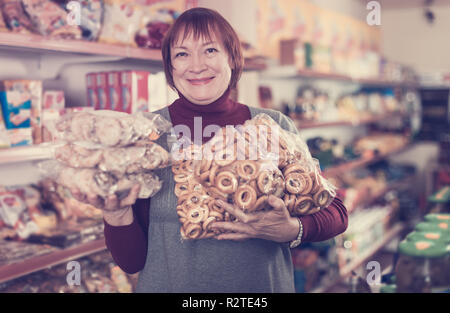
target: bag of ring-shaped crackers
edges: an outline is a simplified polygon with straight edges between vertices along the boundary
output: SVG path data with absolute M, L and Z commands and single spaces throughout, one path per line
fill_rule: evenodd
M 177 211 L 181 225 L 181 239 L 193 239 L 212 238 L 215 234 L 209 227 L 213 221 L 233 221 L 234 217 L 216 204 L 219 199 L 230 203 L 247 213 L 271 209 L 267 202 L 268 196 L 272 194 L 283 199 L 291 215 L 296 216 L 312 214 L 329 205 L 335 196 L 335 187 L 320 175 L 319 162 L 312 157 L 306 145 L 299 135 L 283 130 L 267 114 L 260 114 L 242 125 L 224 127 L 218 130 L 210 141 L 203 145 L 181 144 L 178 150 L 172 150 L 173 170 L 175 185 L 175 193 L 178 198 Z

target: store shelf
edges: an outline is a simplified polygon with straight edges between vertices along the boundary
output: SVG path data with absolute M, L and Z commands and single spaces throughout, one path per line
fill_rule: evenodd
M 410 148 L 410 145 L 406 145 L 402 147 L 394 150 L 386 154 L 382 154 L 374 157 L 363 158 L 348 162 L 332 167 L 326 169 L 322 171 L 324 177 L 330 177 L 338 175 L 342 173 L 366 166 L 373 163 L 394 155 L 398 154 Z
M 11 264 L 0 267 L 0 283 L 15 279 L 53 266 L 69 262 L 91 254 L 105 250 L 106 248 L 104 239 L 100 239 L 55 252 L 36 257 L 32 257 L 25 260 L 23 262 Z
M 354 78 L 350 76 L 342 74 L 320 72 L 308 69 L 298 70 L 292 65 L 286 66 L 278 66 L 263 72 L 263 78 L 274 79 L 313 79 L 330 80 L 342 82 L 358 84 L 367 86 L 382 87 L 411 87 L 418 88 L 420 83 L 412 82 L 392 81 L 379 78 Z
M 398 112 L 393 112 L 391 113 L 382 115 L 369 118 L 361 119 L 353 121 L 349 120 L 345 120 L 327 121 L 323 122 L 311 121 L 302 120 L 294 117 L 291 117 L 296 125 L 298 129 L 305 129 L 318 128 L 336 126 L 355 126 L 371 124 L 381 121 L 385 120 L 387 118 L 398 117 L 402 117 L 406 115 Z
M 28 146 L 8 148 L 0 149 L 0 165 L 4 165 L 16 163 L 43 160 L 47 159 L 52 158 L 53 154 L 53 149 L 51 145 L 35 145 L 33 146 Z
M 389 229 L 387 233 L 379 241 L 375 243 L 366 251 L 359 256 L 354 260 L 340 269 L 340 274 L 341 278 L 345 278 L 352 274 L 350 273 L 362 265 L 366 261 L 376 253 L 397 236 L 405 229 L 406 225 L 402 223 L 397 223 Z
M 402 223 L 398 223 L 393 225 L 379 241 L 375 243 L 366 251 L 360 255 L 350 263 L 344 266 L 340 270 L 340 274 L 339 278 L 325 286 L 322 286 L 311 291 L 311 293 L 324 293 L 326 292 L 338 284 L 344 279 L 348 277 L 352 272 L 362 265 L 372 257 L 378 252 L 387 244 L 396 237 L 401 234 L 406 227 L 406 225 Z
M 22 50 L 27 49 L 38 53 L 51 51 L 55 52 L 74 53 L 92 55 L 115 56 L 138 59 L 160 61 L 162 60 L 161 51 L 158 49 L 144 49 L 127 46 L 115 45 L 103 43 L 78 40 L 70 40 L 50 38 L 32 34 L 20 34 L 9 32 L 0 32 L 0 46 L 5 48 Z

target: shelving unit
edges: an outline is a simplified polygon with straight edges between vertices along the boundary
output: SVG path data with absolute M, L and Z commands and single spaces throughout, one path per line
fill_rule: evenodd
M 52 158 L 53 154 L 53 145 L 43 144 L 42 145 L 38 145 L 18 147 L 0 149 L 0 165 L 6 165 L 15 163 L 37 161 Z
M 344 163 L 343 164 L 328 168 L 323 171 L 323 175 L 326 177 L 331 177 L 349 171 L 366 166 L 386 158 L 400 153 L 405 151 L 410 148 L 410 145 L 405 145 L 405 146 L 394 150 L 386 154 L 368 158 L 363 158 Z
M 320 128 L 324 127 L 341 126 L 350 126 L 354 127 L 364 125 L 372 124 L 377 122 L 382 121 L 388 118 L 406 116 L 402 113 L 398 112 L 393 112 L 391 113 L 382 115 L 369 118 L 364 118 L 357 120 L 353 121 L 349 120 L 324 121 L 311 121 L 303 120 L 293 117 L 292 118 L 297 128 L 302 129 Z
M 389 230 L 379 241 L 375 243 L 367 250 L 356 258 L 350 263 L 346 265 L 340 269 L 340 273 L 338 278 L 327 285 L 326 286 L 322 286 L 311 291 L 311 293 L 324 293 L 328 291 L 338 284 L 343 280 L 351 275 L 351 273 L 367 261 L 378 252 L 389 242 L 398 236 L 406 229 L 406 225 L 402 223 L 397 223 L 389 229 Z
M 21 262 L 7 265 L 0 267 L 0 283 L 15 279 L 19 277 L 51 267 L 60 264 L 66 263 L 70 261 L 78 259 L 91 254 L 105 250 L 106 248 L 104 239 L 100 239 L 72 247 L 43 255 L 26 259 Z
M 307 69 L 301 70 L 296 69 L 293 65 L 286 66 L 277 66 L 262 72 L 262 77 L 269 79 L 316 79 L 338 81 L 340 82 L 358 84 L 367 86 L 386 87 L 398 87 L 419 88 L 419 82 L 399 81 L 391 81 L 381 78 L 355 78 L 350 76 L 337 73 L 325 73 Z

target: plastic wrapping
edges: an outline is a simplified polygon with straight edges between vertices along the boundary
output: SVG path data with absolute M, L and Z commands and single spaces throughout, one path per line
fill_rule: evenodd
M 104 200 L 110 195 L 115 194 L 120 200 L 126 197 L 135 185 L 140 185 L 140 190 L 138 198 L 148 198 L 153 196 L 162 188 L 162 183 L 153 171 L 170 165 L 171 161 L 169 153 L 163 148 L 152 140 L 158 139 L 162 134 L 170 130 L 171 124 L 160 115 L 152 113 L 144 113 L 130 114 L 112 111 L 85 111 L 68 114 L 53 122 L 48 128 L 54 139 L 53 150 L 54 160 L 42 162 L 38 164 L 44 179 L 50 179 L 69 190 L 76 190 L 85 195 L 96 195 Z
M 111 172 L 105 172 L 95 168 L 74 168 L 66 166 L 54 160 L 39 163 L 40 170 L 49 178 L 68 189 L 69 191 L 74 189 L 78 190 L 83 194 L 94 194 L 104 199 L 111 195 L 115 195 L 120 199 L 127 197 L 131 188 L 137 184 L 141 184 L 141 189 L 138 198 L 147 198 L 151 197 L 161 189 L 162 184 L 158 177 L 151 171 L 134 173 L 126 173 L 121 175 Z
M 36 31 L 41 35 L 69 39 L 81 39 L 81 29 L 76 25 L 69 25 L 67 21 L 67 14 L 65 10 L 52 1 L 44 0 L 22 0 L 23 8 L 30 17 Z
M 104 12 L 103 26 L 99 37 L 99 41 L 109 43 L 136 46 L 134 40 L 134 36 L 139 27 L 139 25 L 142 15 L 142 9 L 131 1 L 121 0 L 105 0 L 104 7 L 105 7 Z
M 103 0 L 74 0 L 79 3 L 80 3 L 81 7 L 80 26 L 82 33 L 82 37 L 88 40 L 96 41 L 99 36 L 102 27 L 104 6 Z M 65 2 L 70 2 L 69 0 Z
M 177 212 L 182 226 L 180 230 L 182 239 L 198 239 L 214 237 L 214 232 L 208 228 L 212 221 L 233 221 L 233 217 L 216 205 L 216 200 L 223 200 L 248 213 L 271 208 L 267 203 L 269 195 L 273 195 L 284 200 L 291 216 L 312 214 L 329 205 L 335 196 L 335 187 L 320 175 L 319 161 L 311 157 L 307 146 L 300 136 L 283 130 L 267 114 L 260 114 L 238 127 L 225 127 L 219 130 L 209 142 L 201 146 L 189 145 L 184 142 L 178 143 L 172 151 L 172 158 L 177 161 L 172 166 L 175 183 L 175 193 L 178 198 Z
M 121 112 L 105 110 L 99 110 L 90 112 L 77 112 L 65 115 L 58 120 L 48 124 L 47 128 L 55 142 L 56 141 L 82 142 L 101 145 L 107 147 L 117 147 L 130 145 L 144 139 L 154 140 L 158 139 L 161 134 L 170 130 L 171 124 L 160 115 L 146 112 L 139 112 L 135 114 L 129 114 Z
M 14 32 L 22 33 L 26 34 L 34 32 L 34 28 L 31 21 L 25 12 L 22 6 L 22 0 L 2 0 L 0 3 L 1 9 L 6 25 Z
M 138 141 L 135 145 L 127 147 L 107 148 L 99 148 L 95 146 L 89 147 L 72 143 L 68 143 L 63 145 L 57 146 L 54 153 L 55 158 L 62 163 L 73 168 L 91 168 L 98 167 L 101 171 L 114 172 L 119 174 L 128 173 L 133 173 L 167 167 L 170 161 L 170 156 L 168 152 L 156 143 L 149 141 Z

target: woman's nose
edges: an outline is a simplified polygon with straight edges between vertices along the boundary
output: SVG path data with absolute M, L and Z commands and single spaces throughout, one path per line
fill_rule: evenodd
M 197 73 L 204 71 L 206 69 L 206 65 L 205 61 L 204 56 L 200 55 L 194 55 L 191 60 L 190 69 L 190 71 Z

